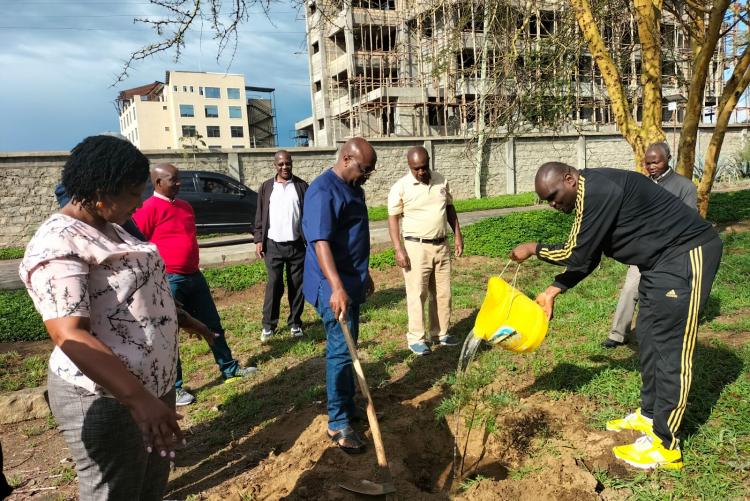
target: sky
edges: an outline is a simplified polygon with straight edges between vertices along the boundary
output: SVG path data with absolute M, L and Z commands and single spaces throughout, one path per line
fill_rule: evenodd
M 135 17 L 165 17 L 166 11 L 143 0 L 0 0 L 3 14 L 0 24 L 0 105 L 4 115 L 0 123 L 0 151 L 68 151 L 86 136 L 107 131 L 120 131 L 114 101 L 119 91 L 164 79 L 166 70 L 244 73 L 247 85 L 275 88 L 278 134 L 280 146 L 293 145 L 294 123 L 310 115 L 309 77 L 304 29 L 304 14 L 293 7 L 293 1 L 274 3 L 268 18 L 256 7 L 251 9 L 250 20 L 239 28 L 239 46 L 232 60 L 230 49 L 217 61 L 217 45 L 211 34 L 208 21 L 197 21 L 187 37 L 187 42 L 179 61 L 175 63 L 173 50 L 135 63 L 126 80 L 116 84 L 116 79 L 129 55 L 145 45 L 159 40 L 152 28 L 132 22 Z

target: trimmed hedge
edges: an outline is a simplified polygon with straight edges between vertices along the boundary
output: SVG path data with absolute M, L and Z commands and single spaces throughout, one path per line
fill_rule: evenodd
M 41 318 L 35 309 L 30 297 L 25 290 L 16 290 L 12 291 L 0 291 L 0 342 L 47 340 L 47 333 Z
M 710 195 L 707 219 L 718 224 L 730 223 L 747 219 L 750 219 L 750 190 L 742 190 L 733 192 L 713 193 Z
M 0 248 L 0 260 L 19 259 L 23 257 L 25 251 L 25 247 L 9 247 L 7 248 Z
M 237 291 L 246 289 L 257 283 L 265 281 L 267 277 L 265 265 L 263 261 L 258 261 L 248 264 L 244 264 L 230 265 L 218 268 L 212 268 L 204 270 L 203 273 L 209 285 L 212 289 L 219 288 L 229 291 Z
M 454 200 L 454 207 L 458 213 L 494 209 L 529 206 L 534 205 L 538 199 L 534 192 L 518 194 L 503 195 L 478 199 L 474 199 Z M 386 206 L 377 206 L 368 208 L 369 221 L 375 221 L 386 220 L 388 216 Z
M 535 211 L 511 213 L 505 216 L 485 219 L 462 229 L 464 240 L 464 254 L 492 257 L 507 257 L 512 249 L 518 244 L 531 241 L 550 243 L 562 243 L 566 241 L 573 221 L 573 214 L 566 214 L 551 210 L 539 210 Z

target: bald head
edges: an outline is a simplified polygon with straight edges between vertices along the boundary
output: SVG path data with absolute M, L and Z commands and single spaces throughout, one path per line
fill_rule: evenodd
M 152 184 L 155 192 L 170 199 L 174 199 L 179 192 L 180 186 L 179 169 L 172 164 L 166 163 L 160 163 L 152 166 L 150 170 Z
M 566 213 L 570 213 L 575 207 L 578 179 L 578 170 L 571 166 L 560 162 L 548 162 L 541 165 L 536 174 L 535 179 L 535 190 L 540 199 L 548 202 L 551 207 Z
M 421 183 L 428 184 L 430 180 L 430 161 L 428 151 L 422 146 L 417 146 L 410 148 L 407 152 L 407 162 L 412 175 Z
M 288 151 L 282 149 L 277 151 L 274 156 L 274 165 L 276 169 L 276 179 L 279 181 L 287 181 L 291 179 L 293 174 L 293 163 L 291 155 Z
M 656 142 L 647 147 L 644 158 L 644 166 L 650 177 L 657 178 L 669 169 L 669 161 L 671 158 L 669 146 L 663 142 Z
M 334 172 L 347 183 L 355 185 L 359 185 L 364 184 L 375 169 L 377 159 L 377 155 L 370 143 L 363 138 L 356 137 L 349 140 L 343 144 L 339 152 L 338 160 L 334 166 Z

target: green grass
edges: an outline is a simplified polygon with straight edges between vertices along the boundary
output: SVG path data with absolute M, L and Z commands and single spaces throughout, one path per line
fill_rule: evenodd
M 488 351 L 478 356 L 478 362 L 464 381 L 448 381 L 452 391 L 441 403 L 437 410 L 438 418 L 452 413 L 460 402 L 463 409 L 479 398 L 479 407 L 487 407 L 490 397 L 482 374 L 493 374 L 493 381 L 510 381 L 522 374 L 531 374 L 535 380 L 524 392 L 542 393 L 552 400 L 577 395 L 587 397 L 594 407 L 588 416 L 591 429 L 602 430 L 605 421 L 632 411 L 639 403 L 640 374 L 637 353 L 625 348 L 606 352 L 598 346 L 608 331 L 619 287 L 624 277 L 626 267 L 606 259 L 599 269 L 583 283 L 559 298 L 553 323 L 545 341 L 536 352 L 522 356 L 499 350 Z M 747 494 L 747 472 L 750 467 L 750 378 L 750 347 L 733 348 L 717 340 L 702 339 L 706 332 L 723 332 L 727 322 L 707 322 L 702 325 L 695 359 L 693 384 L 683 425 L 684 433 L 683 447 L 686 467 L 678 472 L 658 472 L 623 479 L 603 472 L 596 472 L 597 478 L 607 487 L 630 490 L 633 499 L 738 499 Z M 725 245 L 723 261 L 711 294 L 712 314 L 725 316 L 740 315 L 730 325 L 738 332 L 748 325 L 747 311 L 750 307 L 747 279 L 750 274 L 750 233 L 724 235 Z M 524 265 L 519 276 L 519 288 L 532 295 L 546 286 L 556 269 L 544 263 L 533 261 Z M 510 473 L 510 478 L 523 478 L 528 472 L 524 465 Z M 492 247 L 486 247 L 493 254 L 499 253 Z
M 236 291 L 245 289 L 266 280 L 267 276 L 265 265 L 263 261 L 258 261 L 248 264 L 242 264 L 232 265 L 216 268 L 210 268 L 202 271 L 208 283 L 211 288 L 220 288 L 229 291 Z
M 605 350 L 599 345 L 606 336 L 627 267 L 605 258 L 600 266 L 585 282 L 557 299 L 556 316 L 546 340 L 535 353 L 520 355 L 496 349 L 481 352 L 467 377 L 458 381 L 453 370 L 458 352 L 439 351 L 425 364 L 406 350 L 404 335 L 407 317 L 402 285 L 379 285 L 375 296 L 362 308 L 359 351 L 372 392 L 387 392 L 392 385 L 434 387 L 441 394 L 429 408 L 439 422 L 478 401 L 474 418 L 464 417 L 463 423 L 497 438 L 504 434 L 504 424 L 526 406 L 529 396 L 538 395 L 551 402 L 584 401 L 583 414 L 586 431 L 600 431 L 606 419 L 621 416 L 638 406 L 640 378 L 636 353 L 629 348 Z M 635 499 L 715 499 L 722 491 L 727 499 L 740 498 L 748 470 L 743 459 L 750 456 L 750 348 L 733 348 L 707 336 L 746 335 L 750 302 L 746 278 L 750 271 L 750 234 L 725 235 L 725 251 L 721 269 L 712 293 L 710 313 L 702 327 L 696 354 L 694 382 L 684 423 L 686 438 L 683 443 L 687 465 L 682 472 L 639 474 L 621 478 L 605 472 L 595 472 L 597 479 L 605 485 Z M 282 327 L 266 346 L 259 343 L 261 298 L 251 298 L 220 308 L 230 347 L 243 364 L 258 365 L 258 376 L 230 385 L 221 384 L 213 358 L 204 343 L 185 337 L 180 347 L 187 386 L 196 391 L 199 401 L 185 410 L 185 424 L 199 443 L 220 446 L 257 433 L 273 435 L 279 416 L 312 406 L 325 413 L 325 334 L 315 312 L 307 306 L 303 318 L 305 338 L 294 341 Z M 467 253 L 492 259 L 455 260 L 452 283 L 454 314 L 453 333 L 464 337 L 474 321 L 470 313 L 481 303 L 487 278 L 500 272 L 512 245 L 537 238 L 565 240 L 571 217 L 551 211 L 534 211 L 485 221 L 467 227 Z M 508 478 L 532 480 L 546 473 L 536 466 L 565 452 L 560 446 L 549 445 L 554 428 L 541 427 L 531 439 L 526 461 L 508 466 Z M 262 263 L 207 270 L 212 287 L 237 290 L 265 280 Z M 545 288 L 560 268 L 532 259 L 519 269 L 517 287 L 531 297 Z M 392 273 L 393 251 L 389 250 L 372 255 L 373 268 Z M 475 475 L 463 480 L 467 489 L 496 480 Z M 446 366 L 435 374 L 424 370 L 442 362 Z M 284 300 L 280 317 L 285 319 L 288 311 Z
M 0 248 L 0 260 L 19 259 L 23 257 L 25 251 L 25 247 L 7 247 L 5 248 Z
M 0 353 L 0 391 L 14 391 L 26 388 L 31 388 L 39 386 L 46 380 L 47 370 L 47 356 L 36 355 L 24 357 L 14 350 L 6 353 Z
M 453 204 L 457 212 L 470 212 L 474 211 L 505 208 L 529 206 L 534 205 L 537 201 L 537 197 L 534 192 L 508 195 L 503 195 L 478 199 L 454 200 Z M 376 206 L 368 208 L 369 221 L 375 221 L 386 220 L 388 217 L 387 206 Z

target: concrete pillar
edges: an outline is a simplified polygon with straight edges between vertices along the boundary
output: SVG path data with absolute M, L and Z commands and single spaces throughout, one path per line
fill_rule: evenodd
M 235 178 L 244 183 L 244 178 L 242 170 L 240 167 L 239 157 L 238 153 L 227 153 L 227 171 L 230 176 Z
M 434 148 L 432 140 L 426 140 L 424 141 L 423 142 L 423 147 L 426 149 L 431 160 L 431 168 L 435 169 L 434 168 L 435 162 Z
M 512 137 L 508 137 L 506 144 L 506 194 L 516 194 L 516 176 L 515 153 L 515 139 Z
M 579 135 L 576 148 L 577 150 L 577 169 L 585 169 L 587 161 L 586 154 L 586 135 Z

